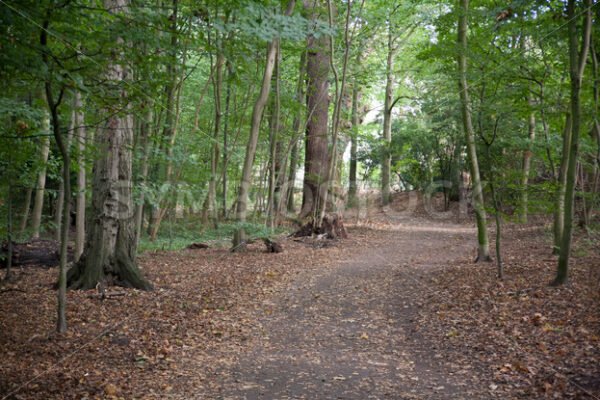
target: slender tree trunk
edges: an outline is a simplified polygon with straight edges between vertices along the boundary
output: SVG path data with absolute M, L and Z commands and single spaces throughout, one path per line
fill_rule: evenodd
M 487 261 L 491 260 L 489 253 L 489 243 L 483 194 L 475 142 L 475 138 L 469 106 L 469 96 L 466 72 L 467 65 L 466 61 L 467 43 L 467 18 L 469 7 L 469 0 L 459 0 L 458 38 L 459 50 L 458 62 L 459 78 L 459 89 L 462 108 L 461 109 L 465 135 L 470 163 L 473 186 L 473 199 L 476 216 L 478 231 L 478 254 L 476 262 Z
M 523 172 L 521 190 L 521 207 L 522 207 L 520 220 L 523 224 L 527 223 L 528 213 L 528 185 L 531 165 L 532 153 L 536 133 L 535 124 L 535 116 L 533 111 L 531 111 L 528 120 L 528 136 L 529 140 L 527 148 L 523 157 Z M 533 106 L 533 100 L 528 97 L 528 102 L 530 106 Z
M 9 282 L 11 278 L 13 249 L 12 236 L 13 232 L 12 209 L 13 198 L 12 181 L 12 156 L 10 152 L 9 153 L 8 167 L 9 173 L 8 191 L 7 206 L 7 223 L 6 228 L 7 250 L 5 281 Z
M 554 214 L 553 225 L 554 239 L 553 254 L 559 254 L 564 226 L 564 209 L 567 172 L 572 133 L 572 124 L 571 113 L 566 113 L 565 124 L 563 135 L 562 155 L 558 178 L 558 185 L 556 197 L 556 205 Z
M 584 25 L 581 52 L 579 48 L 579 41 L 577 37 L 577 27 L 576 0 L 569 0 L 567 8 L 569 39 L 569 50 L 571 93 L 571 108 L 572 118 L 571 137 L 565 194 L 564 217 L 564 223 L 556 277 L 552 284 L 559 285 L 567 283 L 573 225 L 573 217 L 575 186 L 575 181 L 581 120 L 581 109 L 580 96 L 582 80 L 588 54 L 592 21 L 591 14 L 592 0 L 586 0 L 584 4 L 586 9 L 583 25 Z
M 85 221 L 86 199 L 86 176 L 85 159 L 86 137 L 86 129 L 84 126 L 84 114 L 82 108 L 82 101 L 81 94 L 78 90 L 75 94 L 75 102 L 76 122 L 75 134 L 77 149 L 77 166 L 78 164 L 77 181 L 76 210 L 76 230 L 74 260 L 78 260 L 83 252 L 85 239 Z
M 66 309 L 66 273 L 68 242 L 68 232 L 70 217 L 71 191 L 70 178 L 70 166 L 69 147 L 62 137 L 60 131 L 61 129 L 58 109 L 66 87 L 62 86 L 59 95 L 55 98 L 53 94 L 53 86 L 49 77 L 44 83 L 46 101 L 52 120 L 52 132 L 62 158 L 62 177 L 64 193 L 63 203 L 62 218 L 59 271 L 58 284 L 57 307 L 57 332 L 62 333 L 67 332 Z M 44 48 L 48 47 L 48 31 L 49 23 L 47 19 L 43 24 L 40 36 L 40 45 Z M 52 70 L 47 53 L 42 53 L 42 59 L 51 76 Z M 68 135 L 72 135 L 70 130 Z
M 20 229 L 19 227 L 19 232 L 23 232 L 25 231 L 27 227 L 27 223 L 29 216 L 31 205 L 31 200 L 33 191 L 33 187 L 28 187 L 25 194 L 25 201 L 21 218 Z
M 65 181 L 61 180 L 59 184 L 59 190 L 58 190 L 54 223 L 56 227 L 55 232 L 55 240 L 60 241 L 62 236 L 61 233 L 61 224 L 63 213 L 63 207 L 65 200 Z M 75 129 L 76 123 L 76 109 L 74 103 L 74 109 L 72 112 L 71 121 L 65 144 L 67 151 L 70 151 L 71 145 L 72 136 Z M 67 224 L 67 229 L 68 231 L 69 224 Z
M 99 154 L 94 163 L 94 171 L 92 185 L 92 198 L 89 233 L 84 252 L 78 262 L 69 270 L 68 279 L 69 288 L 93 289 L 99 283 L 105 285 L 115 284 L 142 289 L 151 289 L 151 285 L 144 279 L 137 265 L 133 203 L 132 194 L 132 157 L 131 150 L 133 138 L 131 113 L 127 112 L 115 113 L 113 109 L 109 108 L 104 111 L 104 122 L 98 129 L 96 136 L 96 144 Z M 126 81 L 132 76 L 120 59 L 125 55 L 117 53 L 114 60 L 106 67 L 105 79 L 111 87 L 107 94 L 116 103 L 128 98 Z M 103 0 L 103 7 L 111 13 L 127 13 L 130 0 Z M 117 45 L 123 46 L 123 38 L 117 38 Z
M 383 136 L 384 148 L 382 162 L 381 194 L 382 198 L 382 206 L 387 206 L 391 200 L 390 188 L 391 166 L 391 118 L 394 87 L 394 61 L 396 50 L 393 43 L 393 38 L 392 27 L 388 25 L 388 49 L 386 69 L 386 83 L 384 107 Z
M 228 195 L 227 168 L 229 154 L 228 141 L 229 119 L 231 95 L 232 68 L 231 64 L 228 60 L 226 64 L 227 70 L 227 82 L 225 106 L 224 120 L 223 137 L 222 166 L 222 214 L 223 218 L 227 218 L 227 199 Z
M 48 159 L 50 144 L 50 137 L 47 136 L 42 137 L 40 163 L 43 165 L 38 173 L 35 191 L 34 203 L 32 213 L 32 238 L 39 238 L 41 224 L 43 207 L 46 177 L 46 164 Z M 50 131 L 50 123 L 49 116 L 47 115 L 43 118 L 42 125 L 42 131 L 46 133 Z
M 279 77 L 279 64 L 280 52 L 279 45 L 277 45 L 276 53 L 274 82 L 275 90 L 270 124 L 269 153 L 269 182 L 268 186 L 267 215 L 267 226 L 274 227 L 276 218 L 276 209 L 277 199 L 275 198 L 277 190 L 279 164 L 278 153 L 278 149 L 281 145 L 279 140 L 280 118 L 280 100 Z
M 58 287 L 57 326 L 57 332 L 62 333 L 67 332 L 66 309 L 66 285 L 67 287 L 66 275 L 68 248 L 68 236 L 70 216 L 71 196 L 70 171 L 69 143 L 71 139 L 64 140 L 60 133 L 59 119 L 57 110 L 58 104 L 55 105 L 51 93 L 49 81 L 46 85 L 46 91 L 49 105 L 52 109 L 52 115 L 54 135 L 56 141 L 62 158 L 62 177 L 64 192 L 64 196 L 62 204 L 62 225 L 59 230 L 61 233 L 60 257 Z
M 297 110 L 294 116 L 292 127 L 293 138 L 290 159 L 290 166 L 288 180 L 287 211 L 291 213 L 295 213 L 294 194 L 295 184 L 298 160 L 298 138 L 301 133 L 300 131 L 301 125 L 304 95 L 303 85 L 306 65 L 306 54 L 304 51 L 300 57 L 298 77 L 296 92 Z
M 215 69 L 216 71 L 214 84 L 215 116 L 213 129 L 214 127 L 211 150 L 211 176 L 209 181 L 208 200 L 208 208 L 206 212 L 211 215 L 211 219 L 214 227 L 217 226 L 218 217 L 217 196 L 216 192 L 217 182 L 217 173 L 219 157 L 219 145 L 218 138 L 221 126 L 222 110 L 221 106 L 223 73 L 224 58 L 221 49 L 217 57 Z M 203 221 L 206 220 L 207 215 L 203 216 Z
M 357 132 L 359 124 L 358 111 L 358 106 L 359 92 L 356 79 L 353 86 L 351 120 L 353 130 L 351 136 L 350 164 L 349 171 L 349 182 L 348 201 L 347 203 L 349 208 L 353 208 L 357 206 L 357 151 L 358 143 Z
M 277 44 L 277 39 L 267 44 L 267 54 L 265 68 L 261 87 L 259 95 L 254 105 L 252 115 L 250 128 L 250 133 L 248 141 L 236 203 L 236 222 L 241 225 L 246 222 L 247 207 L 247 203 L 254 160 L 263 110 L 269 96 L 271 81 L 275 64 Z M 243 227 L 239 227 L 234 234 L 232 251 L 238 250 L 242 248 L 246 239 Z M 286 10 L 285 15 L 290 16 L 294 10 L 295 0 L 289 0 Z
M 143 185 L 147 182 L 149 169 L 149 152 L 151 140 L 150 134 L 153 117 L 152 103 L 147 103 L 146 106 L 147 107 L 145 121 L 142 121 L 141 128 L 142 133 L 140 140 L 143 146 L 143 154 L 141 162 L 140 175 L 140 184 Z M 136 206 L 135 225 L 135 239 L 136 245 L 138 247 L 141 236 L 143 221 L 143 216 L 145 197 L 144 189 L 140 190 L 138 201 Z

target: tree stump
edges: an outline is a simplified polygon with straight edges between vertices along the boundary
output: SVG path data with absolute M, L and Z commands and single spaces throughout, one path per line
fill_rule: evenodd
M 347 232 L 344 226 L 342 216 L 336 213 L 332 213 L 324 216 L 320 229 L 322 233 L 326 233 L 329 238 L 333 239 L 340 238 L 344 239 L 348 237 Z
M 272 253 L 279 253 L 283 252 L 283 248 L 281 244 L 268 238 L 264 238 L 263 241 L 265 245 L 267 248 L 267 252 Z
M 342 216 L 336 213 L 325 214 L 320 227 L 315 227 L 314 221 L 309 221 L 291 236 L 296 237 L 303 237 L 315 235 L 324 235 L 329 239 L 336 239 L 340 238 L 344 239 L 348 237 L 347 232 L 344 226 Z

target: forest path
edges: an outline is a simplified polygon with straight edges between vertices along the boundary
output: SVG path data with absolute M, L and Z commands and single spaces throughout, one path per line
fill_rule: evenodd
M 424 282 L 449 262 L 473 251 L 474 228 L 468 226 L 416 218 L 383 216 L 387 221 L 394 220 L 368 250 L 352 256 L 352 261 L 343 262 L 324 269 L 310 269 L 299 273 L 275 295 L 256 308 L 255 315 L 263 327 L 263 336 L 251 344 L 245 351 L 232 359 L 231 365 L 221 366 L 209 393 L 200 394 L 201 398 L 222 399 L 414 399 L 483 398 L 487 392 L 471 368 L 455 364 L 444 352 L 444 343 L 435 343 L 419 330 L 419 306 L 427 301 L 427 297 L 434 295 Z

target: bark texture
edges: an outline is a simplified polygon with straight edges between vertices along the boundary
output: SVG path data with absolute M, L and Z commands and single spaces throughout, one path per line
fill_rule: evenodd
M 317 38 L 311 35 L 308 39 L 307 50 L 307 87 L 306 91 L 307 115 L 305 150 L 305 166 L 302 209 L 300 213 L 300 218 L 311 216 L 318 218 L 325 206 L 326 196 L 328 185 L 326 178 L 329 164 L 328 133 L 327 129 L 329 102 L 329 84 L 328 80 L 329 66 L 329 38 L 324 35 Z M 313 19 L 318 17 L 320 12 L 314 8 L 315 1 L 304 0 L 304 7 Z

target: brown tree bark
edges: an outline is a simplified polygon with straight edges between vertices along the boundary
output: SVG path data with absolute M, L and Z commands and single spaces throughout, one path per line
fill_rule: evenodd
M 317 38 L 310 34 L 307 45 L 307 87 L 306 91 L 307 115 L 305 150 L 305 167 L 302 208 L 299 217 L 304 218 L 311 215 L 315 221 L 321 214 L 325 206 L 328 182 L 326 181 L 329 163 L 328 134 L 327 130 L 329 102 L 329 85 L 328 78 L 330 61 L 329 46 L 329 37 L 323 35 Z M 303 4 L 309 18 L 315 19 L 324 14 L 321 6 L 314 1 L 304 0 Z

